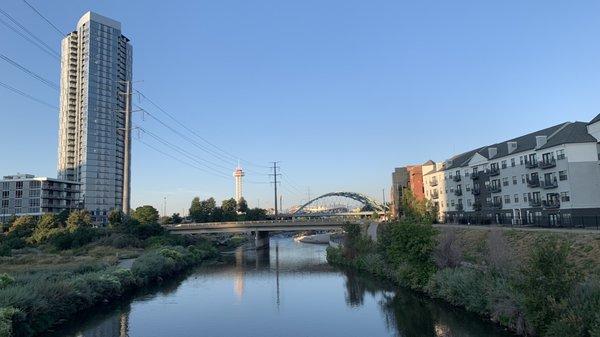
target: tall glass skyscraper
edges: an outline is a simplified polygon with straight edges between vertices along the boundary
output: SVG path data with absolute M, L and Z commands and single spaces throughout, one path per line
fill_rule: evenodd
M 90 211 L 95 222 L 106 223 L 109 212 L 114 209 L 122 209 L 124 187 L 126 138 L 130 139 L 131 130 L 125 130 L 127 88 L 132 78 L 132 47 L 127 38 L 121 34 L 121 23 L 92 12 L 86 12 L 79 21 L 76 29 L 62 40 L 60 114 L 58 158 L 58 178 L 66 180 L 81 182 L 81 195 L 86 210 Z

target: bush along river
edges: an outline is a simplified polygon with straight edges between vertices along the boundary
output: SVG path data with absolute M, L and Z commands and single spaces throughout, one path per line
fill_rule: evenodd
M 128 302 L 101 307 L 92 314 L 81 317 L 50 336 L 80 337 L 151 337 L 234 336 L 401 336 L 405 337 L 450 336 L 481 336 L 498 337 L 511 335 L 496 326 L 462 310 L 430 299 L 414 292 L 377 281 L 373 278 L 329 265 L 326 260 L 326 245 L 303 244 L 286 237 L 272 237 L 269 249 L 259 251 L 238 249 L 224 264 L 200 267 L 182 279 L 175 279 Z

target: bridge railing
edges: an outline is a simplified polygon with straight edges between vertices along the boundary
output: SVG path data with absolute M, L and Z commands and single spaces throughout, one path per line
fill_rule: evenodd
M 353 217 L 338 217 L 334 218 L 317 218 L 313 219 L 303 218 L 297 219 L 275 220 L 246 221 L 215 222 L 197 223 L 189 223 L 173 225 L 165 225 L 164 227 L 168 229 L 196 228 L 199 227 L 220 227 L 233 226 L 233 225 L 241 227 L 243 226 L 252 227 L 257 225 L 266 226 L 270 225 L 287 224 L 309 223 L 311 224 L 318 223 L 322 223 L 326 224 L 331 223 L 343 223 L 353 221 L 361 221 Z

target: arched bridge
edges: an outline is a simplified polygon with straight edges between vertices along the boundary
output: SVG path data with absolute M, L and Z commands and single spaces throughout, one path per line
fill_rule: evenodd
M 309 201 L 296 210 L 291 216 L 299 216 L 307 213 L 306 211 L 307 207 L 321 199 L 332 197 L 342 197 L 351 199 L 360 203 L 363 205 L 363 210 L 369 212 L 385 212 L 385 206 L 380 204 L 373 199 L 365 195 L 359 193 L 351 192 L 332 192 L 324 194 Z

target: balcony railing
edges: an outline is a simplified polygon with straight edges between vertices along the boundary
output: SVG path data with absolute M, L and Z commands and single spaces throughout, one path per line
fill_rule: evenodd
M 560 208 L 560 201 L 558 200 L 543 200 L 542 202 L 542 206 L 546 209 L 556 209 Z
M 543 160 L 538 163 L 538 167 L 542 169 L 546 169 L 555 167 L 556 165 L 556 159 L 554 158 L 550 158 L 552 159 L 544 160 Z
M 525 163 L 526 168 L 533 169 L 538 167 L 538 163 L 537 160 L 529 161 L 531 160 L 526 160 Z
M 496 167 L 494 168 L 492 168 L 488 171 L 490 176 L 496 176 L 500 174 L 500 169 Z
M 558 182 L 556 178 L 552 180 L 544 180 L 540 182 L 542 188 L 547 189 L 557 188 L 558 186 Z
M 436 200 L 437 199 L 439 198 L 439 194 L 437 193 L 435 193 L 431 195 L 432 199 Z
M 471 172 L 471 176 L 470 174 L 472 180 L 476 180 L 479 179 L 479 173 L 477 172 L 473 172 L 472 174 Z
M 501 186 L 499 185 L 490 185 L 490 192 L 493 193 L 500 193 L 502 190 Z
M 481 194 L 481 193 L 480 189 L 472 189 L 471 193 L 476 196 Z
M 474 211 L 481 211 L 482 207 L 482 204 L 478 202 L 474 202 L 476 203 L 473 203 L 472 207 Z
M 490 202 L 487 202 L 486 204 L 488 208 L 498 209 L 502 208 L 502 202 L 500 201 L 494 201 Z
M 462 196 L 462 194 L 463 194 L 461 189 L 458 189 L 454 191 L 454 194 L 457 196 Z
M 540 207 L 541 205 L 541 201 L 539 200 L 529 200 L 529 206 L 532 207 Z
M 539 187 L 540 186 L 540 182 L 539 178 L 534 178 L 532 179 L 528 178 L 526 179 L 527 183 L 527 186 L 531 188 Z
M 455 175 L 454 177 L 453 175 L 453 180 L 456 182 L 460 182 L 461 180 L 461 175 Z
M 457 204 L 456 206 L 456 210 L 459 211 L 463 211 L 464 209 L 464 208 L 463 204 Z
M 438 185 L 438 181 L 436 180 L 431 180 L 430 182 L 430 186 L 434 187 Z

